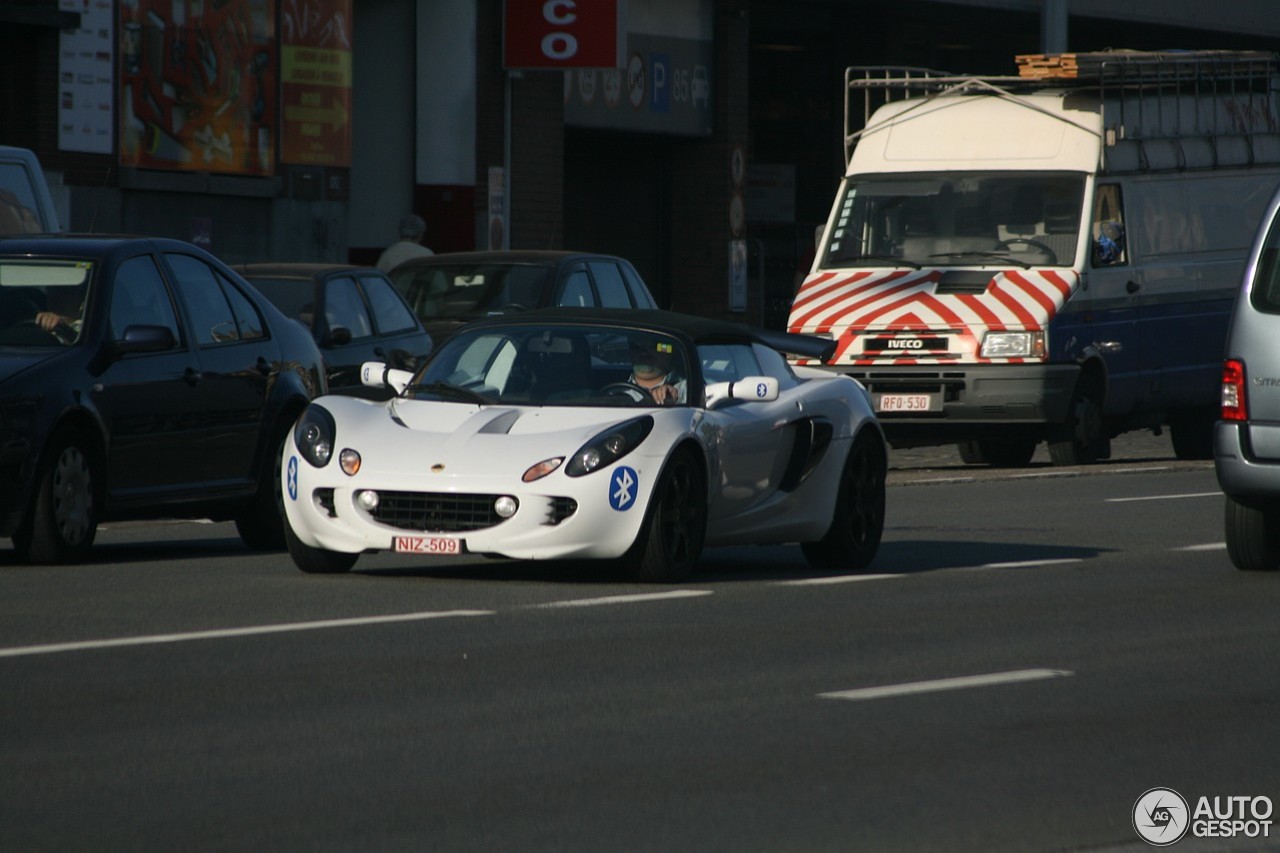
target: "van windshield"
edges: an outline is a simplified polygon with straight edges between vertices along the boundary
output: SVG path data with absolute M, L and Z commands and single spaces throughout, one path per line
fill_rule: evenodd
M 1075 264 L 1086 176 L 1080 173 L 963 172 L 862 175 L 847 181 L 826 250 L 824 266 L 972 266 L 976 265 L 1069 266 Z

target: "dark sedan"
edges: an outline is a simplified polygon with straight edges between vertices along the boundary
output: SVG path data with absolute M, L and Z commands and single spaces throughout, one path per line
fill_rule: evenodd
M 324 357 L 330 392 L 372 397 L 374 391 L 361 383 L 360 366 L 367 361 L 380 361 L 398 369 L 413 370 L 432 350 L 432 339 L 387 275 L 376 268 L 334 264 L 300 263 L 258 263 L 233 267 L 283 312 L 309 328 Z
M 511 251 L 445 253 L 410 259 L 391 270 L 391 277 L 438 345 L 464 323 L 486 316 L 544 307 L 595 307 L 649 309 L 658 307 L 647 286 L 629 261 L 616 256 L 576 251 Z
M 235 521 L 241 537 L 253 548 L 273 548 L 283 545 L 279 467 L 282 440 L 310 398 L 326 391 L 321 354 L 305 330 L 282 314 L 227 266 L 192 244 L 168 239 L 68 235 L 0 238 L 0 536 L 11 537 L 21 560 L 40 563 L 75 562 L 86 559 L 101 520 L 177 516 Z

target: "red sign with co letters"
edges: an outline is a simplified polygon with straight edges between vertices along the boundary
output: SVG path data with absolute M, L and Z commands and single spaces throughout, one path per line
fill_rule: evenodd
M 505 0 L 504 68 L 619 68 L 622 55 L 618 0 Z

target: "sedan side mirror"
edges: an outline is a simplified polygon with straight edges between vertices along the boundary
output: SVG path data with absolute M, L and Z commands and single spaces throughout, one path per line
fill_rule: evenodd
M 173 349 L 177 343 L 174 335 L 170 327 L 159 325 L 131 325 L 126 328 L 120 338 L 112 343 L 116 354 L 124 354 L 138 352 L 158 352 Z
M 344 346 L 350 343 L 353 337 L 349 328 L 340 326 L 335 326 L 325 335 L 320 346 Z

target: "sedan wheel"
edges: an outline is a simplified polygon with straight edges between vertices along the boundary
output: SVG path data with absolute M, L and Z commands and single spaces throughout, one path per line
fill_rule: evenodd
M 300 541 L 286 520 L 284 527 L 285 538 L 288 551 L 296 567 L 305 573 L 324 574 L 338 574 L 347 572 L 355 565 L 360 553 L 335 552 L 309 546 Z
M 879 435 L 871 429 L 865 429 L 855 440 L 847 458 L 836 499 L 831 527 L 823 538 L 815 542 L 802 543 L 802 550 L 808 562 L 816 569 L 860 571 L 868 566 L 876 555 L 883 531 L 886 499 L 887 455 Z
M 40 480 L 33 504 L 25 521 L 14 535 L 14 543 L 21 559 L 31 563 L 75 563 L 86 558 L 96 535 L 97 509 L 94 496 L 95 478 L 90 458 L 75 439 L 62 439 L 54 445 Z
M 674 454 L 660 478 L 639 535 L 623 559 L 625 565 L 636 579 L 645 582 L 669 583 L 678 581 L 688 576 L 700 557 L 705 537 L 706 513 L 706 486 L 701 464 L 693 454 L 686 451 Z

